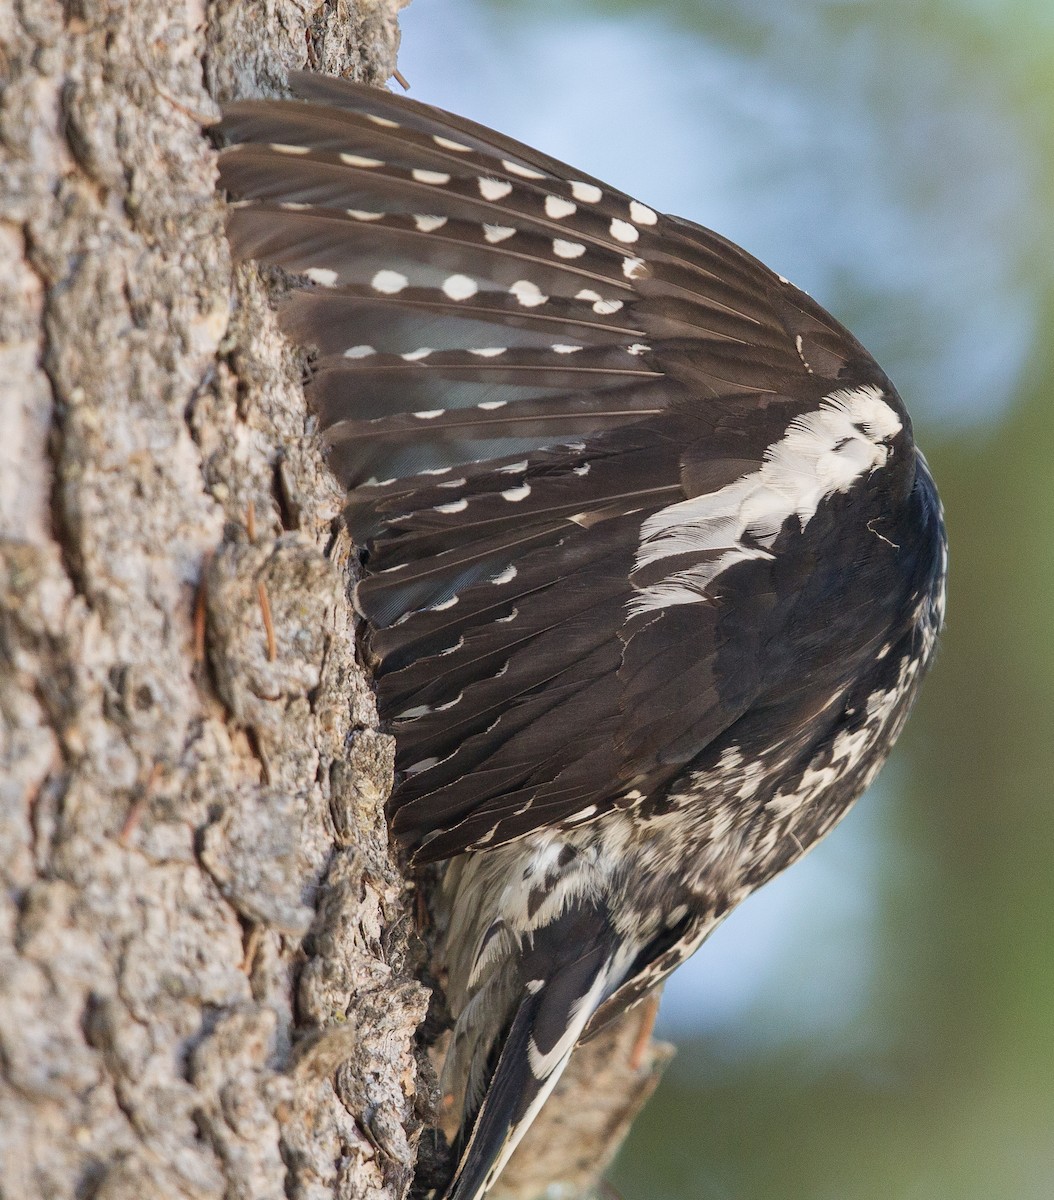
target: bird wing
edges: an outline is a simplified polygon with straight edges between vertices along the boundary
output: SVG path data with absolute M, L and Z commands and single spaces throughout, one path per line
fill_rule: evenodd
M 689 222 L 665 216 L 590 177 L 482 126 L 376 89 L 302 73 L 291 80 L 303 102 L 257 101 L 228 105 L 222 125 L 221 181 L 239 201 L 228 218 L 234 252 L 305 275 L 316 286 L 292 294 L 282 313 L 289 334 L 320 352 L 310 388 L 336 471 L 349 490 L 348 524 L 368 553 L 356 603 L 369 622 L 380 712 L 396 733 L 398 778 L 388 810 L 394 832 L 422 863 L 513 840 L 539 828 L 586 821 L 652 794 L 787 680 L 774 675 L 769 647 L 783 631 L 776 600 L 815 567 L 817 543 L 802 545 L 802 525 L 825 497 L 821 461 L 804 448 L 770 489 L 780 447 L 812 434 L 816 445 L 881 441 L 867 416 L 901 411 L 891 386 L 858 342 L 814 302 L 730 242 Z

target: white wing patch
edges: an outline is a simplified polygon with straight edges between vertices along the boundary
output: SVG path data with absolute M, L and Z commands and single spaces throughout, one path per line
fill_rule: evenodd
M 787 518 L 796 516 L 803 531 L 824 498 L 847 490 L 858 480 L 886 464 L 892 449 L 886 443 L 902 429 L 901 420 L 884 398 L 880 387 L 871 385 L 834 392 L 823 400 L 818 410 L 792 419 L 782 438 L 767 448 L 761 468 L 721 488 L 664 508 L 643 521 L 635 565 L 636 571 L 669 557 L 697 553 L 705 556 L 704 561 L 638 590 L 627 606 L 631 616 L 675 605 L 703 601 L 713 580 L 736 562 L 772 557 L 770 549 Z

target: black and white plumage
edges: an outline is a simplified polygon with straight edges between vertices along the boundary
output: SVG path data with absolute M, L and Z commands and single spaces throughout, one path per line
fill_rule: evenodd
M 342 81 L 297 74 L 298 101 L 236 102 L 224 114 L 221 181 L 236 200 L 228 224 L 235 253 L 304 274 L 314 286 L 294 294 L 282 312 L 289 334 L 321 352 L 310 388 L 336 471 L 349 489 L 348 520 L 367 557 L 356 603 L 368 623 L 381 714 L 397 736 L 397 784 L 388 808 L 392 831 L 415 863 L 446 861 L 448 1000 L 457 1019 L 444 1077 L 462 1106 L 461 1158 L 447 1200 L 479 1200 L 558 1079 L 576 1042 L 648 992 L 693 951 L 733 906 L 824 836 L 874 777 L 903 725 L 943 622 L 946 553 L 940 504 L 899 395 L 862 346 L 814 301 L 717 234 L 654 210 L 519 143 L 423 104 Z

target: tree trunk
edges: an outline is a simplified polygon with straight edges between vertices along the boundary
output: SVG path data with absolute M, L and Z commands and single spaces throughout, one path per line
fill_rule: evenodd
M 116 1199 L 402 1197 L 410 1184 L 419 1134 L 435 1100 L 431 1069 L 414 1040 L 427 1006 L 406 886 L 390 854 L 382 810 L 392 771 L 391 739 L 378 732 L 370 684 L 356 665 L 349 588 L 356 564 L 300 388 L 302 361 L 279 335 L 257 271 L 231 268 L 211 146 L 201 129 L 217 119 L 217 99 L 279 92 L 287 68 L 304 65 L 381 83 L 395 67 L 396 0 L 0 0 L 0 873 L 0 1196 Z M 613 1110 L 572 1162 L 528 1157 L 542 1175 L 588 1183 L 655 1075 L 653 1051 L 603 1089 Z M 584 1063 L 585 1089 L 596 1090 L 595 1067 Z

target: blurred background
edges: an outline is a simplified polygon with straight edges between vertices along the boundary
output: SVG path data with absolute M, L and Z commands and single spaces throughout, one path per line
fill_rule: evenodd
M 942 653 L 907 732 L 879 781 L 835 833 L 802 863 L 747 902 L 668 986 L 659 1029 L 680 1052 L 623 1151 L 611 1179 L 627 1200 L 1043 1200 L 1054 1198 L 1054 328 L 1054 4 L 1046 0 L 502 0 L 417 0 L 404 14 L 401 66 L 414 94 L 533 143 L 655 206 L 720 230 L 809 292 L 851 327 L 899 385 L 943 494 L 952 548 L 949 622 Z

